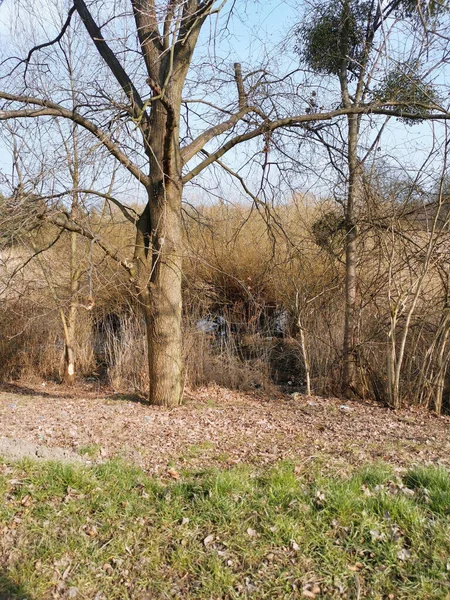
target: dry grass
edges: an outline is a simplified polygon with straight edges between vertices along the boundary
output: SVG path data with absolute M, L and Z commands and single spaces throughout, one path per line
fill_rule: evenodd
M 203 207 L 186 219 L 184 282 L 184 355 L 186 384 L 192 386 L 213 383 L 244 390 L 259 388 L 269 390 L 271 385 L 293 381 L 300 387 L 305 377 L 299 338 L 299 324 L 303 328 L 310 365 L 313 392 L 324 395 L 339 393 L 341 377 L 344 295 L 343 239 L 338 211 L 328 202 L 316 202 L 297 197 L 290 204 L 271 209 L 270 215 L 242 206 L 218 205 Z M 146 360 L 145 328 L 129 283 L 113 263 L 104 259 L 98 251 L 80 243 L 79 252 L 88 256 L 79 298 L 82 304 L 92 287 L 96 304 L 91 314 L 80 311 L 77 347 L 77 371 L 81 376 L 102 371 L 117 390 L 145 393 L 148 383 Z M 63 345 L 62 328 L 51 293 L 38 273 L 40 266 L 32 263 L 15 283 L 14 292 L 2 296 L 2 312 L 0 316 L 0 376 L 4 379 L 34 376 L 57 379 L 61 373 Z M 358 360 L 361 394 L 387 401 L 386 360 L 390 315 L 386 253 L 390 243 L 383 232 L 371 229 L 361 241 L 358 275 Z M 428 274 L 411 322 L 402 374 L 402 396 L 408 403 L 432 403 L 432 388 L 439 358 L 439 347 L 427 358 L 429 366 L 426 378 L 423 372 L 425 358 L 434 339 L 439 340 L 439 323 L 445 303 L 445 277 L 436 268 Z M 45 264 L 63 305 L 67 307 L 67 235 L 45 256 Z M 421 258 L 396 241 L 396 256 L 392 264 L 398 296 L 412 286 Z M 92 215 L 90 226 L 97 229 L 126 253 L 132 244 L 131 229 L 115 211 L 102 218 Z M 231 329 L 225 343 L 196 331 L 196 321 L 224 315 Z M 286 337 L 283 343 L 266 341 L 273 336 L 272 325 L 277 309 L 288 315 Z M 120 328 L 99 339 L 98 328 L 110 314 L 120 321 Z M 47 229 L 39 233 L 45 242 L 55 233 Z M 398 323 L 396 334 L 399 340 L 405 320 L 403 315 Z M 57 263 L 61 269 L 51 269 Z
M 39 377 L 51 379 L 60 379 L 63 371 L 64 338 L 62 323 L 56 310 L 45 309 L 46 299 L 41 297 L 41 306 L 31 302 L 19 301 L 15 302 L 2 312 L 0 318 L 0 346 L 1 376 L 3 380 Z M 94 344 L 92 322 L 90 313 L 81 313 L 78 323 L 78 332 L 75 349 L 77 357 L 77 371 L 82 376 L 88 375 L 95 370 Z

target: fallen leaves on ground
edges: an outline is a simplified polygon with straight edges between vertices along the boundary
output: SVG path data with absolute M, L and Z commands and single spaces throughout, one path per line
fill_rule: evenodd
M 51 448 L 73 449 L 87 459 L 102 460 L 114 457 L 128 458 L 152 473 L 165 473 L 175 481 L 184 467 L 201 467 L 219 463 L 228 466 L 243 462 L 269 464 L 281 459 L 294 460 L 297 474 L 308 468 L 308 462 L 319 456 L 352 464 L 381 460 L 404 466 L 412 462 L 450 464 L 449 417 L 438 417 L 420 409 L 391 411 L 372 402 L 354 401 L 346 404 L 350 410 L 342 410 L 342 399 L 298 396 L 294 400 L 289 396 L 267 397 L 232 391 L 215 386 L 187 392 L 185 405 L 172 409 L 148 406 L 144 401 L 129 400 L 107 391 L 85 386 L 74 390 L 47 383 L 45 395 L 38 389 L 26 388 L 24 393 L 9 391 L 0 392 L 0 438 L 18 439 Z

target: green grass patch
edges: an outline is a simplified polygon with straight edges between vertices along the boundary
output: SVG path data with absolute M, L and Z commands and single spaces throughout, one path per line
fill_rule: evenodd
M 51 598 L 128 599 L 138 600 L 166 598 L 207 599 L 316 597 L 321 598 L 386 598 L 443 599 L 449 597 L 450 515 L 450 477 L 444 469 L 415 467 L 400 477 L 386 464 L 370 465 L 347 477 L 325 472 L 318 466 L 297 473 L 293 465 L 284 462 L 265 471 L 249 466 L 184 474 L 178 481 L 168 478 L 149 478 L 143 471 L 117 461 L 91 467 L 25 461 L 0 468 L 0 597 L 34 600 Z
M 193 444 L 188 446 L 184 454 L 184 459 L 193 459 L 198 458 L 202 456 L 213 448 L 214 448 L 213 442 L 206 441 L 199 444 Z
M 90 458 L 94 458 L 100 453 L 101 447 L 99 444 L 89 444 L 85 446 L 83 446 L 78 448 L 78 453 L 82 456 L 86 456 Z

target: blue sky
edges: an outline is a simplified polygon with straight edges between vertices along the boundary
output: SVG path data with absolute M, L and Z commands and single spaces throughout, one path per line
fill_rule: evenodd
M 238 0 L 235 12 L 229 23 L 229 35 L 220 38 L 220 43 L 216 48 L 217 54 L 228 59 L 230 63 L 237 61 L 246 64 L 258 64 L 266 52 L 272 52 L 280 65 L 287 70 L 296 65 L 296 58 L 291 54 L 280 54 L 279 44 L 299 19 L 299 7 L 301 3 L 294 0 L 290 1 L 270 0 L 250 1 Z M 409 164 L 411 168 L 420 163 L 430 144 L 433 133 L 428 124 L 411 128 L 392 121 L 380 146 L 383 152 L 391 155 L 393 165 L 396 162 Z M 14 0 L 5 0 L 0 6 L 0 45 L 8 42 L 8 28 L 6 23 L 10 18 Z M 5 173 L 9 173 L 11 168 L 11 158 L 0 142 L 0 169 Z M 205 27 L 203 34 L 204 41 L 208 40 L 215 30 L 216 23 L 213 19 L 209 28 Z M 320 186 L 312 180 L 305 179 L 305 189 L 312 185 L 320 193 Z M 41 43 L 54 36 L 55 31 L 47 31 L 48 38 L 37 40 Z M 233 163 L 234 157 L 226 157 Z M 435 132 L 439 132 L 439 128 L 435 128 Z M 228 7 L 233 3 L 229 0 Z
M 230 35 L 222 36 L 217 51 L 221 56 L 228 56 L 231 62 L 253 63 L 265 50 L 260 40 L 264 41 L 265 46 L 275 46 L 281 41 L 293 23 L 297 12 L 294 7 L 298 3 L 277 0 L 237 1 L 238 8 L 230 22 Z M 0 46 L 6 47 L 10 37 L 10 24 L 15 18 L 15 0 L 0 0 Z M 0 170 L 4 173 L 9 173 L 11 168 L 11 156 L 0 139 Z M 204 40 L 209 38 L 217 24 L 216 20 L 212 18 L 209 30 L 206 26 L 203 31 Z M 48 37 L 37 40 L 42 43 L 55 36 L 56 31 L 49 28 L 46 33 Z M 45 15 L 45 2 L 40 5 Z M 228 0 L 228 7 L 232 4 L 232 0 Z

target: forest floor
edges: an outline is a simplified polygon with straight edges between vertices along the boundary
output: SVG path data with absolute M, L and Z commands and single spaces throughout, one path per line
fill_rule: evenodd
M 118 457 L 134 463 L 153 475 L 185 468 L 226 467 L 241 463 L 268 465 L 283 459 L 301 463 L 313 461 L 318 457 L 331 465 L 344 467 L 378 461 L 404 466 L 414 463 L 450 466 L 450 416 L 438 417 L 427 411 L 416 409 L 390 410 L 371 402 L 342 400 L 333 398 L 281 395 L 272 398 L 211 387 L 186 392 L 184 406 L 170 409 L 149 406 L 136 396 L 121 395 L 93 384 L 83 384 L 70 388 L 51 383 L 33 385 L 3 384 L 0 388 L 0 455 L 12 458 L 30 457 L 63 460 L 80 460 L 97 462 Z

